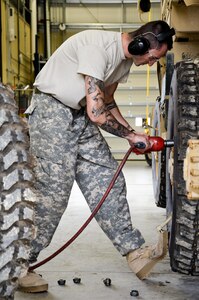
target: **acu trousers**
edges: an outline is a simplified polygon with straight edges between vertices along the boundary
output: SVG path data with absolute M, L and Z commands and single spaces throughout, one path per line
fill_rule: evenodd
M 37 231 L 37 235 L 35 239 L 32 243 L 32 250 L 29 263 L 37 261 L 37 257 L 41 250 L 48 246 L 64 212 L 67 207 L 71 191 L 74 181 L 76 181 L 88 204 L 92 212 L 103 196 L 117 168 L 117 162 L 113 157 L 107 144 L 98 127 L 89 120 L 85 108 L 78 110 L 71 109 L 49 95 L 42 93 L 33 95 L 31 103 L 27 111 L 29 119 L 30 148 L 35 160 L 35 165 L 33 169 L 35 177 L 35 187 L 38 193 L 38 199 L 36 203 L 35 214 Z M 145 242 L 140 232 L 132 226 L 131 218 L 128 203 L 126 197 L 126 186 L 124 176 L 121 172 L 114 186 L 100 209 L 95 217 L 99 225 L 119 252 L 124 255 L 139 247 Z

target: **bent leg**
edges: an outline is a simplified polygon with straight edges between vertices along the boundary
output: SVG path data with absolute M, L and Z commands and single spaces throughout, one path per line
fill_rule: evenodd
M 96 126 L 90 123 L 89 123 L 79 143 L 79 152 L 76 175 L 76 180 L 92 212 L 100 201 L 116 171 L 117 167 L 117 163 L 110 153 L 109 147 Z M 126 197 L 126 186 L 124 177 L 121 172 L 118 178 L 110 193 L 101 207 L 96 216 L 96 220 L 119 252 L 123 255 L 125 255 L 131 251 L 140 247 L 145 241 L 138 230 L 132 226 L 131 218 L 128 203 Z

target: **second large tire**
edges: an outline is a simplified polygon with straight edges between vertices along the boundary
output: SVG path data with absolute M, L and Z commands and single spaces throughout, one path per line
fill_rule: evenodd
M 24 124 L 18 115 L 18 110 L 14 98 L 14 94 L 12 90 L 4 85 L 0 84 L 0 299 L 14 299 L 14 293 L 17 287 L 17 281 L 19 277 L 26 274 L 28 267 L 28 262 L 31 241 L 35 235 L 34 222 L 34 210 L 35 194 L 32 187 L 33 177 L 31 170 L 31 164 L 28 149 L 28 140 Z
M 174 105 L 174 121 L 174 158 L 172 192 L 172 223 L 170 235 L 170 247 L 169 245 L 171 267 L 173 271 L 177 271 L 184 274 L 199 275 L 199 200 L 189 200 L 187 197 L 186 184 L 183 177 L 184 160 L 189 139 L 199 139 L 199 66 L 197 62 L 191 61 L 182 61 L 176 65 L 172 81 L 171 93 Z

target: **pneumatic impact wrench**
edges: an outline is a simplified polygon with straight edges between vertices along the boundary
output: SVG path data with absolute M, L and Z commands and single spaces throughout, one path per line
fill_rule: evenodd
M 172 147 L 174 146 L 174 141 L 172 140 L 164 140 L 163 138 L 156 136 L 149 136 L 149 141 L 151 145 L 151 148 L 144 152 L 144 153 L 139 151 L 139 149 L 144 149 L 146 147 L 145 143 L 141 142 L 139 142 L 135 143 L 133 148 L 132 149 L 133 152 L 137 154 L 137 155 L 142 154 L 153 152 L 161 151 L 165 148 Z

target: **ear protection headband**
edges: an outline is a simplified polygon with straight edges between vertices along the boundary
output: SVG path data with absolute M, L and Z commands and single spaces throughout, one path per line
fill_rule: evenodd
M 147 32 L 134 38 L 134 40 L 133 41 L 129 43 L 128 50 L 130 54 L 135 55 L 142 55 L 146 53 L 150 48 L 150 43 L 148 39 L 143 36 L 147 34 L 152 34 L 157 40 L 159 43 L 166 41 L 167 39 L 175 34 L 175 32 L 174 28 L 172 28 L 168 30 L 168 31 L 160 33 L 157 35 L 156 35 L 152 32 Z

